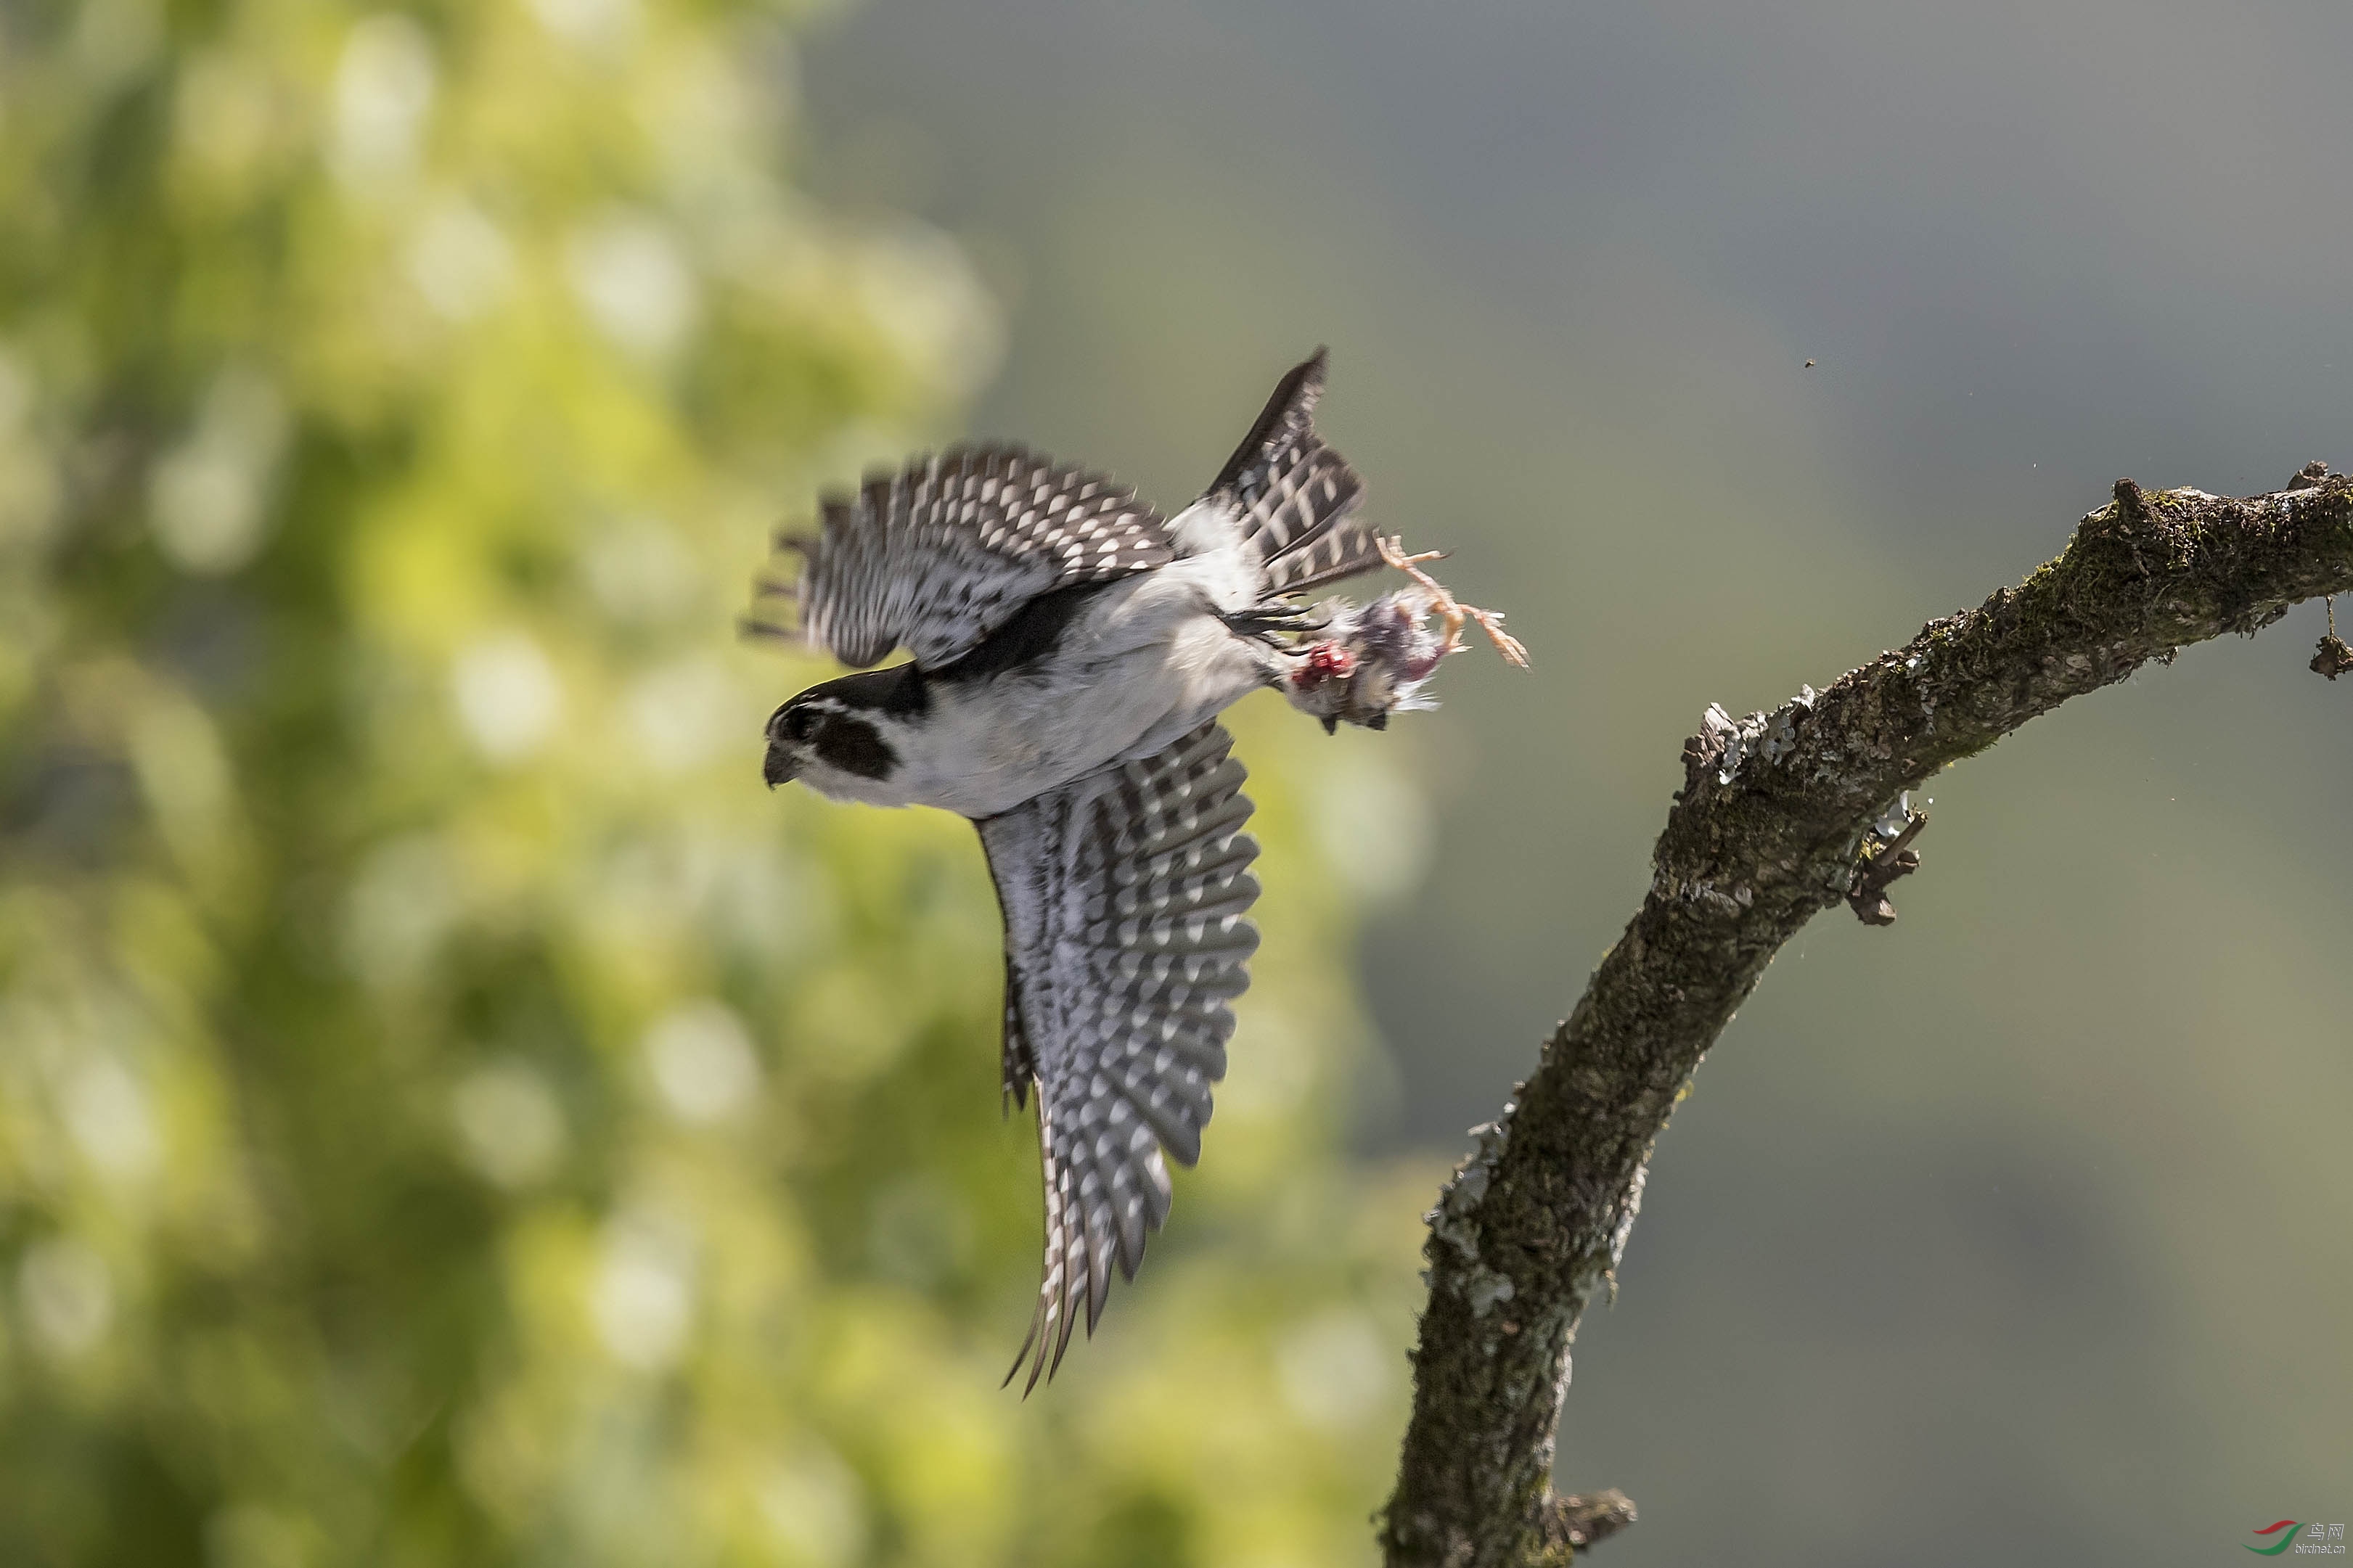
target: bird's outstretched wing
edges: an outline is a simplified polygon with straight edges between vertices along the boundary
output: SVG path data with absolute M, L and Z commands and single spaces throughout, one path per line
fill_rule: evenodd
M 1060 1363 L 1082 1300 L 1092 1334 L 1108 1291 L 1113 1263 L 1132 1279 L 1149 1233 L 1166 1219 L 1171 1189 L 1162 1152 L 1188 1165 L 1195 1162 L 1234 1023 L 1229 1003 L 1247 987 L 1246 962 L 1259 941 L 1246 915 L 1259 890 L 1248 868 L 1258 847 L 1240 829 L 1251 811 L 1227 732 L 1212 721 L 1151 758 L 1116 765 L 977 824 L 1006 916 L 1008 961 L 1007 1088 L 1018 1100 L 1036 1082 L 1045 1194 L 1045 1266 L 1037 1312 L 1008 1380 L 1029 1362 L 1028 1387 Z
M 903 643 L 922 668 L 934 668 L 967 652 L 1035 596 L 1060 587 L 1115 578 L 1173 560 L 1165 521 L 1125 487 L 1017 446 L 963 447 L 916 459 L 898 473 L 871 472 L 855 497 L 826 497 L 818 537 L 778 542 L 804 556 L 798 588 L 802 635 L 853 668 L 870 666 Z
M 1296 594 L 1381 565 L 1374 531 L 1355 512 L 1363 492 L 1362 482 L 1342 457 L 1321 440 L 1313 427 L 1312 414 L 1323 389 L 1327 353 L 1321 349 L 1284 375 L 1250 431 L 1226 463 L 1204 497 L 1229 510 L 1264 562 L 1271 594 Z

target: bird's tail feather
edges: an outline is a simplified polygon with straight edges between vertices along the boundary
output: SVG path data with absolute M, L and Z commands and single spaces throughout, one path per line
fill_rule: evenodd
M 1381 562 L 1372 531 L 1354 515 L 1364 487 L 1343 457 L 1322 441 L 1313 428 L 1313 410 L 1322 390 L 1326 357 L 1321 348 L 1283 377 L 1250 431 L 1225 464 L 1208 493 L 1238 518 L 1245 542 L 1255 548 L 1264 564 L 1271 595 L 1296 594 L 1379 565 Z
M 1280 595 L 1298 595 L 1375 568 L 1382 563 L 1376 532 L 1367 521 L 1356 515 L 1332 517 L 1311 536 L 1296 542 L 1266 563 L 1271 593 Z

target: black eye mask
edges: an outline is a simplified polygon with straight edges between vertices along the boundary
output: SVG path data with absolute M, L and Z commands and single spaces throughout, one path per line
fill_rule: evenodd
M 824 714 L 816 731 L 814 749 L 818 757 L 829 766 L 860 777 L 879 780 L 888 776 L 897 766 L 898 757 L 873 725 L 862 719 L 839 713 Z M 788 731 L 802 714 L 796 712 L 786 721 Z

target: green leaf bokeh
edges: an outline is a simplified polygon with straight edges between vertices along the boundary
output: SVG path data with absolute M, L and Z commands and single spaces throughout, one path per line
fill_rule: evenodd
M 1208 1152 L 1142 1275 L 1052 1385 L 1025 1404 L 997 1386 L 1035 1291 L 1039 1219 L 1032 1139 L 997 1115 L 997 914 L 969 828 L 941 816 L 841 809 L 756 783 L 761 719 L 820 666 L 733 637 L 768 529 L 866 462 L 944 435 L 996 355 L 994 304 L 953 242 L 909 220 L 826 210 L 796 191 L 791 8 L 622 0 L 513 0 L 375 11 L 286 0 L 0 5 L 0 1563 L 38 1564 L 1310 1563 L 1362 1560 L 1399 1422 L 1422 1164 L 1367 1171 L 1337 1152 L 1366 1047 L 1344 952 L 1386 861 L 1364 849 L 1401 797 L 1377 749 L 1328 744 L 1246 704 L 1236 721 L 1261 806 L 1267 938 Z

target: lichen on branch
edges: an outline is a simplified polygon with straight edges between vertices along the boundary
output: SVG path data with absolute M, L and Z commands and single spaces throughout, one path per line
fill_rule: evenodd
M 1632 1504 L 1609 1492 L 1606 1530 L 1570 1529 L 1574 1503 L 1551 1493 L 1551 1468 L 1573 1337 L 1591 1294 L 1610 1281 L 1639 1209 L 1649 1153 L 1692 1073 L 1780 947 L 1816 914 L 1848 900 L 1869 921 L 1882 905 L 1918 826 L 1889 819 L 1905 792 L 2063 702 L 2115 682 L 2188 645 L 2230 633 L 2252 635 L 2305 599 L 2353 591 L 2353 479 L 2311 464 L 2284 491 L 2241 500 L 2117 482 L 2111 502 L 2084 517 L 2061 555 L 1976 608 L 1929 623 L 1913 640 L 1771 711 L 1737 721 L 1714 706 L 1684 750 L 1686 778 L 1656 845 L 1650 893 L 1525 1082 L 1453 1175 L 1430 1218 L 1429 1298 L 1415 1353 L 1415 1403 L 1379 1538 L 1391 1568 L 1550 1568 L 1632 1519 Z

